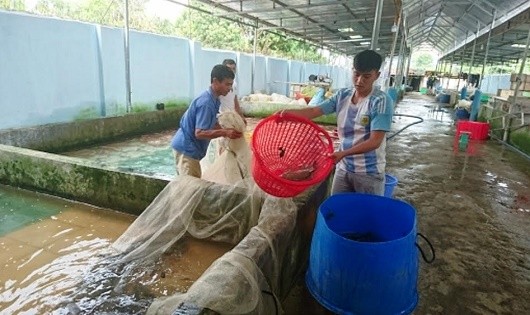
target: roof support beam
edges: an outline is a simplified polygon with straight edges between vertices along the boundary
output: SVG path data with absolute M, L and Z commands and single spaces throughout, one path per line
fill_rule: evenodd
M 376 10 L 375 14 L 374 23 L 371 41 L 370 42 L 370 49 L 372 50 L 376 50 L 378 46 L 379 35 L 381 18 L 382 14 L 383 6 L 383 0 L 377 0 Z
M 494 11 L 493 20 L 491 24 L 490 23 L 490 28 L 488 33 L 488 37 L 486 45 L 486 49 L 484 58 L 479 86 L 480 88 L 483 80 L 485 68 L 488 58 L 488 53 L 490 48 L 491 32 L 492 34 L 493 24 L 494 19 L 495 21 L 496 11 Z
M 443 20 L 448 23 L 449 23 L 448 27 L 452 27 L 456 28 L 465 33 L 466 31 L 467 30 L 463 28 L 458 25 L 458 23 L 452 22 L 447 19 L 444 17 L 442 17 L 442 21 Z M 443 26 L 438 26 L 441 27 Z
M 343 28 L 351 27 L 355 29 L 355 24 L 356 23 L 366 22 L 370 22 L 374 20 L 372 17 L 372 19 L 358 18 L 360 19 L 349 20 L 343 17 L 344 21 L 335 23 L 334 21 L 330 21 L 322 22 L 318 24 L 308 24 L 305 26 L 300 26 L 300 22 L 304 21 L 302 17 L 297 17 L 301 21 L 289 21 L 289 23 L 282 23 L 282 27 L 291 29 L 312 28 L 322 28 L 321 25 L 324 25 L 333 30 Z M 383 16 L 381 18 L 382 21 L 393 20 L 394 16 L 389 15 Z M 345 35 L 349 35 L 345 32 L 341 32 Z M 370 31 L 367 28 L 366 31 Z M 354 35 L 356 33 L 354 29 Z
M 297 5 L 288 5 L 286 4 L 281 7 L 276 7 L 277 2 L 272 1 L 273 6 L 269 8 L 258 9 L 254 10 L 246 10 L 227 12 L 220 13 L 214 15 L 221 16 L 229 16 L 245 14 L 254 14 L 274 12 L 275 13 L 285 11 L 289 11 L 301 9 L 308 9 L 323 6 L 327 6 L 330 4 L 326 2 L 320 3 L 312 3 Z M 362 9 L 364 8 L 359 8 Z

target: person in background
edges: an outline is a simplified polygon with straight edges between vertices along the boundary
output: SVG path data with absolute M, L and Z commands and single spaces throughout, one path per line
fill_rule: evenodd
M 232 87 L 232 89 L 224 96 L 220 96 L 221 105 L 220 107 L 220 111 L 236 111 L 243 119 L 246 122 L 239 103 L 237 95 L 237 86 L 235 80 Z M 232 70 L 235 76 L 236 70 L 236 62 L 232 59 L 226 59 L 221 63 L 228 67 Z
M 231 91 L 235 75 L 233 71 L 228 67 L 224 65 L 215 65 L 211 72 L 211 84 L 208 90 L 204 92 L 192 101 L 190 105 L 183 115 L 180 121 L 180 126 L 170 143 L 174 151 L 178 175 L 188 175 L 200 178 L 201 174 L 200 160 L 205 156 L 210 140 L 219 137 L 227 137 L 233 139 L 241 138 L 242 133 L 234 129 L 223 129 L 218 125 L 217 116 L 220 106 L 220 96 L 225 96 Z
M 434 82 L 435 80 L 433 75 L 430 75 L 427 81 L 427 88 L 429 93 L 432 94 L 432 91 L 434 86 Z
M 331 98 L 316 106 L 302 109 L 285 110 L 284 112 L 302 116 L 309 119 L 332 113 L 337 113 L 337 126 L 340 143 L 339 149 L 331 155 L 336 164 L 331 193 L 354 192 L 384 195 L 386 158 L 386 132 L 390 131 L 394 107 L 392 99 L 384 92 L 373 86 L 374 82 L 379 78 L 382 58 L 378 53 L 372 50 L 365 50 L 355 55 L 353 71 L 353 83 L 354 87 L 338 90 Z

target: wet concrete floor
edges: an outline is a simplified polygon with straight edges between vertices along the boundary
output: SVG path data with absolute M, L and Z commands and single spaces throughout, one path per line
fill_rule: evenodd
M 458 151 L 454 141 L 455 128 L 450 108 L 436 117 L 430 110 L 434 104 L 433 97 L 410 93 L 397 106 L 396 113 L 420 116 L 425 122 L 411 126 L 387 142 L 387 172 L 396 176 L 399 181 L 394 197 L 412 204 L 417 210 L 418 231 L 426 235 L 436 248 L 436 260 L 431 264 L 427 264 L 420 259 L 419 281 L 418 285 L 419 303 L 413 314 L 530 314 L 530 161 L 493 140 L 470 142 L 466 152 Z M 332 314 L 314 302 L 301 280 L 284 303 L 285 314 Z M 395 132 L 416 119 L 396 116 L 393 128 Z
M 437 260 L 431 265 L 421 264 L 419 284 L 420 300 L 416 314 L 528 314 L 530 310 L 530 190 L 530 161 L 493 140 L 471 142 L 466 153 L 455 152 L 454 127 L 451 123 L 428 119 L 426 123 L 417 125 L 396 137 L 394 142 L 389 144 L 388 167 L 400 180 L 396 197 L 411 203 L 418 210 L 418 230 L 429 236 L 437 250 Z M 398 112 L 425 116 L 424 97 L 411 97 L 398 105 Z

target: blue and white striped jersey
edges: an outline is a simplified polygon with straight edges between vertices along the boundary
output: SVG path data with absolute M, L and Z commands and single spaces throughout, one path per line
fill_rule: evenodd
M 393 109 L 393 101 L 387 94 L 378 88 L 374 87 L 371 93 L 357 104 L 353 104 L 352 100 L 355 90 L 354 88 L 350 88 L 338 90 L 332 97 L 319 105 L 324 114 L 337 113 L 337 121 L 338 133 L 340 141 L 340 150 L 346 150 L 358 143 L 368 139 L 372 130 L 390 131 L 392 121 Z M 385 174 L 386 156 L 386 139 L 384 139 L 380 147 L 375 150 L 361 154 L 347 156 L 341 160 L 338 167 L 346 171 L 354 173 L 381 174 Z

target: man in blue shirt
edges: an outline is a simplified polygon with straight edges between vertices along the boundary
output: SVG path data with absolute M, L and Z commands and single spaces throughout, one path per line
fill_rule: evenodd
M 384 195 L 385 181 L 386 151 L 386 132 L 390 131 L 393 112 L 393 101 L 386 93 L 373 86 L 374 82 L 379 78 L 382 58 L 378 53 L 372 50 L 366 50 L 354 55 L 353 83 L 354 87 L 340 90 L 329 99 L 314 107 L 310 107 L 298 110 L 286 110 L 285 112 L 299 115 L 311 119 L 327 114 L 337 113 L 337 129 L 340 141 L 340 148 L 331 155 L 337 165 L 332 186 L 332 194 L 344 192 L 357 192 Z
M 233 139 L 240 138 L 242 133 L 234 129 L 224 129 L 219 126 L 217 119 L 220 105 L 219 96 L 226 96 L 231 91 L 235 75 L 231 69 L 224 65 L 217 65 L 213 67 L 211 74 L 211 83 L 210 88 L 193 100 L 181 119 L 179 128 L 171 141 L 171 145 L 174 150 L 177 167 L 177 171 L 179 175 L 188 175 L 200 178 L 201 174 L 200 160 L 205 156 L 210 140 L 219 137 L 227 137 Z

